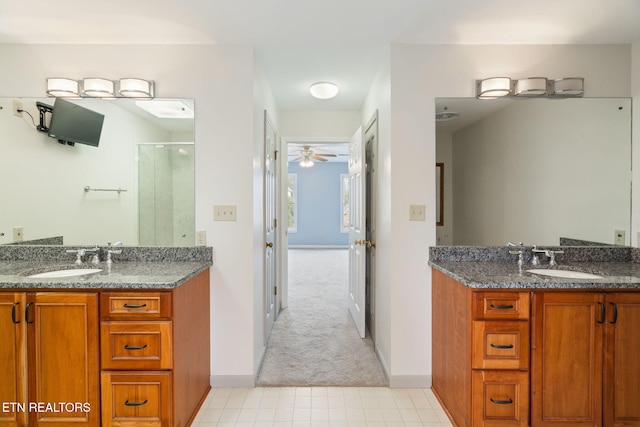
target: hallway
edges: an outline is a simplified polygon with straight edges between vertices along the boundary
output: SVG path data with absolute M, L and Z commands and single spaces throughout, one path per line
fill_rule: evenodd
M 257 380 L 258 386 L 387 386 L 387 381 L 382 368 L 374 351 L 372 338 L 360 339 L 347 307 L 348 249 L 289 249 L 289 307 L 282 311 L 271 332 L 261 370 Z

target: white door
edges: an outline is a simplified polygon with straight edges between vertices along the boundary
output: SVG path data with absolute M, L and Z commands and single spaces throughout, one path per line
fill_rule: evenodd
M 365 293 L 366 279 L 365 275 L 366 259 L 366 227 L 365 223 L 366 207 L 366 194 L 365 145 L 363 141 L 361 128 L 359 128 L 349 142 L 349 163 L 348 167 L 349 177 L 349 273 L 348 304 L 350 312 L 361 337 L 364 338 L 366 329 L 365 324 Z
M 264 213 L 265 229 L 265 265 L 264 280 L 265 340 L 266 340 L 272 328 L 278 313 L 277 277 L 276 272 L 276 211 L 277 207 L 276 192 L 276 133 L 265 112 L 264 169 L 264 197 L 265 209 Z

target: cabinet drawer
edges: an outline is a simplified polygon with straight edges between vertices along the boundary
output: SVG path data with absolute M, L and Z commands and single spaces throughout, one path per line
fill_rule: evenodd
M 101 294 L 101 314 L 102 318 L 139 320 L 148 319 L 167 319 L 171 317 L 171 294 L 168 292 L 152 292 L 148 293 L 136 292 L 125 292 L 121 293 L 111 292 L 105 292 Z
M 102 372 L 101 376 L 102 414 L 102 427 L 130 427 L 134 426 L 155 427 L 171 427 L 172 400 L 171 391 L 171 372 Z
M 472 375 L 472 423 L 473 427 L 488 426 L 494 427 L 511 426 L 528 426 L 529 416 L 529 372 L 511 371 L 474 371 Z
M 130 321 L 126 322 L 114 322 L 102 321 L 101 326 L 101 355 L 102 369 L 109 370 L 125 369 L 130 370 L 141 369 L 154 370 L 171 369 L 173 364 L 172 359 L 172 325 L 170 321 L 143 322 Z
M 473 292 L 473 315 L 475 319 L 489 319 L 520 320 L 529 319 L 530 307 L 530 294 L 527 292 Z
M 473 321 L 472 350 L 472 369 L 498 369 L 529 370 L 529 323 L 524 321 Z

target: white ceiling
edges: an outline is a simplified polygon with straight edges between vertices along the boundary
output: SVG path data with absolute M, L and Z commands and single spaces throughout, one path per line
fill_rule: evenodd
M 80 0 L 0 0 L 0 43 L 111 44 L 253 44 L 281 110 L 322 109 L 330 110 L 359 109 L 387 45 L 394 42 L 434 44 L 623 44 L 640 41 L 640 0 L 548 0 L 526 1 L 502 0 L 328 0 L 321 1 L 259 0 L 113 0 L 106 2 Z M 332 80 L 342 88 L 334 100 L 314 100 L 308 94 L 308 85 L 319 80 Z

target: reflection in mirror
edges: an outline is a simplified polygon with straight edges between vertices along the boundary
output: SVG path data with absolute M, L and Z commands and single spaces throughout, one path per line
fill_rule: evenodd
M 0 176 L 3 200 L 0 212 L 0 244 L 14 243 L 14 229 L 22 227 L 24 241 L 54 238 L 53 244 L 90 245 L 121 241 L 128 246 L 193 246 L 194 240 L 194 135 L 193 100 L 174 100 L 181 114 L 188 113 L 187 117 L 158 117 L 138 107 L 133 99 L 80 99 L 71 101 L 105 116 L 98 147 L 81 144 L 70 145 L 61 143 L 35 128 L 40 120 L 36 102 L 55 106 L 55 98 L 0 98 Z M 14 100 L 20 102 L 24 111 L 21 116 L 13 113 Z M 45 114 L 45 124 L 49 124 L 51 114 Z M 159 115 L 167 115 L 166 106 Z
M 521 241 L 528 245 L 559 245 L 561 238 L 572 239 L 577 243 L 618 244 L 614 239 L 618 231 L 624 231 L 626 238 L 623 244 L 629 244 L 631 218 L 631 100 L 626 98 L 533 99 L 519 100 L 483 100 L 459 98 L 438 98 L 436 102 L 436 112 L 447 108 L 460 114 L 459 119 L 436 123 L 437 141 L 437 161 L 446 163 L 444 226 L 437 229 L 438 245 L 465 245 L 498 246 L 510 241 Z

